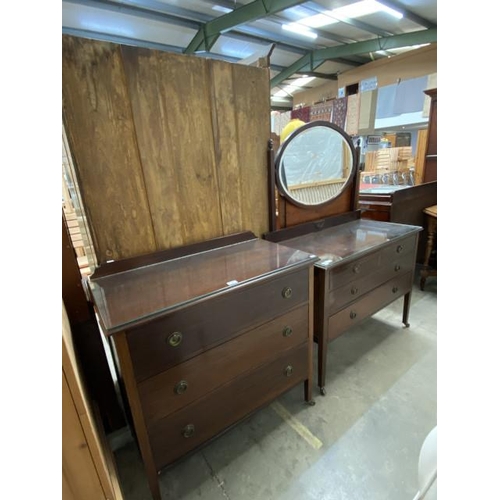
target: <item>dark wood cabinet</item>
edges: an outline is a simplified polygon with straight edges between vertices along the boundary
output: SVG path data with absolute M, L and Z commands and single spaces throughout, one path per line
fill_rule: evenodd
M 427 143 L 424 166 L 423 182 L 425 183 L 437 180 L 437 87 L 436 89 L 426 90 L 424 94 L 430 96 L 431 100 L 429 118 Z
M 372 186 L 366 185 L 360 189 L 359 198 L 359 208 L 363 219 L 375 220 L 420 226 L 425 229 L 419 240 L 416 262 L 422 264 L 425 257 L 425 247 L 427 238 L 424 208 L 437 204 L 437 180 L 414 186 L 388 186 L 376 185 Z
M 160 500 L 157 472 L 195 449 L 299 383 L 304 382 L 305 400 L 312 404 L 312 369 L 313 267 L 318 258 L 310 254 L 256 238 L 252 233 L 245 233 L 235 241 L 232 237 L 206 242 L 203 250 L 187 248 L 184 253 L 176 251 L 131 260 L 125 265 L 117 262 L 100 267 L 89 283 L 97 314 L 107 335 L 111 337 L 117 365 L 153 496 Z

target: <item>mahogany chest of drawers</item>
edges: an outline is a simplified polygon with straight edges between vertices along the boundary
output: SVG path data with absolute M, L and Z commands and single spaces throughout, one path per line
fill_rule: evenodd
M 317 255 L 320 259 L 315 265 L 315 290 L 314 336 L 318 346 L 318 382 L 322 394 L 326 394 L 325 387 L 328 342 L 338 337 L 347 330 L 404 295 L 403 322 L 408 327 L 409 308 L 414 275 L 419 232 L 423 229 L 417 226 L 360 219 L 351 221 L 285 240 L 280 240 L 281 244 Z
M 249 232 L 230 238 L 223 238 L 208 244 L 208 250 L 199 251 L 200 244 L 165 260 L 161 255 L 152 258 L 143 265 L 111 266 L 111 272 L 101 272 L 91 279 L 90 288 L 96 311 L 104 332 L 111 337 L 115 360 L 132 417 L 133 426 L 141 452 L 153 497 L 160 500 L 157 472 L 190 452 L 299 383 L 304 381 L 305 401 L 312 402 L 312 367 L 313 265 L 318 259 L 313 255 L 256 238 Z

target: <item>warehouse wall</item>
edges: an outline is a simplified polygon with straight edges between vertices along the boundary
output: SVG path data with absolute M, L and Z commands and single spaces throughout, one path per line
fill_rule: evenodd
M 398 79 L 404 80 L 437 73 L 437 44 L 435 43 L 416 50 L 392 57 L 374 61 L 339 75 L 338 81 L 329 81 L 322 85 L 293 95 L 293 106 L 300 104 L 309 105 L 324 99 L 337 97 L 338 89 L 361 81 L 368 78 L 376 76 L 379 87 L 396 83 Z

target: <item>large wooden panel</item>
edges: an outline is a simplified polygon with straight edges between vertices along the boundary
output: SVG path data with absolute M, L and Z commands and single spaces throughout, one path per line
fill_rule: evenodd
M 239 157 L 236 100 L 233 84 L 233 73 L 231 65 L 220 61 L 211 61 L 211 82 L 213 113 L 213 127 L 218 180 L 220 192 L 225 194 L 221 199 L 221 214 L 224 234 L 229 234 L 241 230 L 244 226 L 244 208 L 242 201 L 246 194 L 242 189 L 247 189 L 240 174 L 241 164 Z
M 222 234 L 219 197 L 217 185 L 211 115 L 209 61 L 205 59 L 123 46 L 122 51 L 124 68 L 126 72 L 137 137 L 157 245 L 159 250 L 205 240 Z
M 228 234 L 249 230 L 260 236 L 268 229 L 267 170 L 267 143 L 270 133 L 269 70 L 201 58 L 64 36 L 63 41 L 63 75 L 64 117 L 83 200 L 96 250 L 97 264 L 203 241 Z
M 97 258 L 99 262 L 145 253 L 155 247 L 154 237 L 135 134 L 131 110 L 118 45 L 67 36 L 63 36 L 62 80 L 63 100 L 63 112 L 68 140 L 74 159 L 85 210 L 91 230 Z
M 252 231 L 258 236 L 269 230 L 267 184 L 268 175 L 267 166 L 267 143 L 271 134 L 270 127 L 270 99 L 269 76 L 267 70 L 239 65 L 233 65 L 233 82 L 234 94 L 237 98 L 235 104 L 240 181 L 242 188 L 242 221 L 244 228 Z

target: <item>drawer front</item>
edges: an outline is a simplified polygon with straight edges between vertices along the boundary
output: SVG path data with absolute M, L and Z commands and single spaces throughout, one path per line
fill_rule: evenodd
M 210 439 L 259 408 L 273 400 L 279 395 L 307 378 L 308 368 L 308 345 L 306 343 L 296 348 L 289 350 L 276 360 L 249 373 L 220 388 L 189 406 L 149 426 L 148 430 L 154 459 L 157 469 L 159 470 Z
M 385 266 L 389 265 L 393 263 L 399 259 L 406 258 L 410 258 L 410 261 L 414 261 L 418 235 L 414 234 L 406 238 L 393 243 L 393 244 L 382 250 L 381 265 Z
M 409 272 L 404 275 L 391 279 L 379 287 L 373 290 L 355 302 L 334 315 L 330 316 L 328 323 L 328 338 L 331 340 L 339 336 L 349 328 L 359 323 L 364 319 L 372 315 L 395 300 L 411 290 L 413 277 L 413 273 Z
M 178 410 L 240 375 L 276 358 L 280 354 L 307 341 L 308 337 L 308 305 L 306 304 L 274 320 L 235 338 L 219 346 L 209 350 L 139 384 L 138 389 L 147 425 L 154 422 Z
M 143 326 L 132 329 L 127 332 L 127 337 L 136 379 L 141 381 L 153 376 L 233 337 L 254 326 L 261 324 L 279 316 L 301 304 L 308 302 L 309 268 L 279 276 L 258 284 L 235 289 L 221 296 L 201 301 Z
M 365 294 L 379 286 L 390 279 L 403 275 L 409 272 L 413 272 L 415 265 L 415 257 L 413 252 L 408 252 L 400 256 L 385 255 L 380 265 L 372 272 L 362 277 L 333 290 L 329 294 L 328 301 L 329 314 L 334 314 L 348 304 L 357 300 Z
M 381 267 L 390 266 L 394 261 L 410 256 L 413 260 L 416 242 L 416 235 L 412 235 L 408 237 L 394 242 L 390 245 L 382 249 L 376 248 L 367 255 L 356 260 L 335 267 L 330 270 L 329 283 L 329 289 L 333 290 L 352 282 L 364 278 L 377 270 Z

